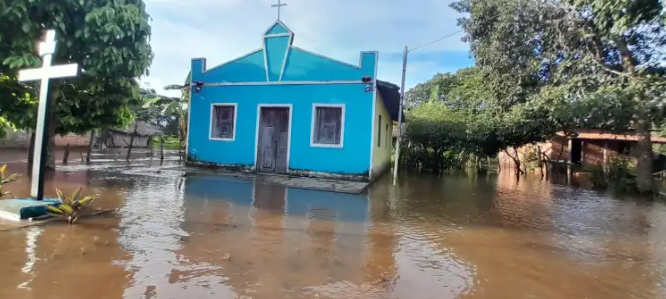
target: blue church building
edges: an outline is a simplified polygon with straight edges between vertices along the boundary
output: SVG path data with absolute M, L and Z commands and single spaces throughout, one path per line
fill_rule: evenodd
M 260 48 L 241 57 L 208 69 L 205 58 L 193 59 L 191 63 L 191 93 L 187 142 L 188 164 L 209 165 L 243 171 L 367 181 L 374 180 L 390 168 L 393 121 L 397 121 L 400 94 L 398 86 L 377 79 L 378 52 L 361 52 L 358 65 L 343 62 L 293 46 L 294 33 L 279 20 L 263 32 L 263 42 Z

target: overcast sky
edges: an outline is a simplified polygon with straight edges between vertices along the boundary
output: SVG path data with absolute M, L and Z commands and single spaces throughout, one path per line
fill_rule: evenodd
M 350 63 L 358 64 L 360 51 L 379 51 L 379 79 L 400 84 L 402 60 L 402 50 L 404 46 L 415 47 L 460 30 L 456 25 L 456 20 L 460 15 L 449 7 L 450 0 L 282 0 L 289 5 L 282 8 L 281 20 L 295 33 L 293 45 Z M 160 92 L 163 86 L 174 83 L 182 84 L 188 72 L 192 58 L 205 57 L 209 68 L 243 55 L 261 47 L 262 34 L 277 19 L 277 10 L 270 5 L 278 0 L 146 0 L 148 13 L 152 16 L 152 48 L 155 54 L 149 77 L 142 80 Z M 462 32 L 451 37 L 410 53 L 407 77 L 407 88 L 432 77 L 435 73 L 453 71 L 473 64 L 468 52 L 468 46 L 460 41 Z

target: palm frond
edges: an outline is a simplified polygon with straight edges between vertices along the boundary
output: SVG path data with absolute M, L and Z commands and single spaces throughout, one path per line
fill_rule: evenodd
M 171 84 L 164 87 L 165 90 L 179 90 L 187 87 L 189 85 L 181 85 L 175 84 Z
M 77 201 L 81 204 L 79 205 L 84 205 L 92 202 L 96 199 L 95 198 L 94 196 L 86 196 L 86 197 L 82 199 L 79 201 Z
M 51 212 L 58 214 L 64 214 L 64 211 L 57 207 L 47 205 L 46 208 Z
M 18 178 L 22 175 L 19 173 L 15 173 L 8 176 L 6 174 L 7 165 L 6 164 L 0 167 L 0 190 L 2 189 L 2 185 L 8 183 L 18 180 Z M 4 195 L 12 195 L 12 197 L 14 197 L 12 193 L 10 192 L 0 192 L 0 198 Z
M 51 206 L 47 206 L 48 211 L 47 214 L 53 217 L 57 217 L 65 219 L 69 224 L 73 224 L 77 221 L 78 217 L 78 213 L 82 206 L 86 204 L 90 203 L 94 201 L 95 197 L 90 195 L 80 199 L 81 193 L 82 188 L 78 188 L 71 196 L 64 195 L 62 191 L 58 188 L 56 188 L 56 192 L 61 202 L 57 207 Z
M 71 200 L 72 198 L 72 202 L 76 202 L 77 201 L 82 189 L 80 186 L 73 194 Z

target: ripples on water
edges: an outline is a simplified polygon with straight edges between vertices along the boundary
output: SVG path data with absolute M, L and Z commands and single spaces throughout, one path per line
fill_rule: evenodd
M 0 232 L 0 278 L 0 298 L 402 298 L 665 298 L 666 256 L 666 205 L 614 199 L 606 195 L 530 180 L 514 181 L 512 177 L 403 177 L 398 188 L 391 187 L 387 176 L 362 195 L 339 194 L 255 184 L 252 180 L 216 177 L 181 177 L 179 173 L 146 168 L 131 169 L 120 172 L 80 171 L 75 167 L 51 179 L 67 191 L 88 183 L 87 191 L 99 194 L 98 205 L 121 208 L 117 214 L 103 218 L 83 219 L 77 226 L 53 225 Z M 28 194 L 27 180 L 12 187 L 16 194 Z

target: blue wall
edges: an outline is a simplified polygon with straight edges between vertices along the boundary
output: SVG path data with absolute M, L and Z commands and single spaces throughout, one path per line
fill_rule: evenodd
M 336 212 L 336 221 L 353 222 L 363 223 L 368 221 L 368 214 L 369 204 L 367 195 L 360 195 L 328 192 L 324 191 L 293 188 L 287 188 L 287 195 L 286 214 L 291 217 L 298 216 L 306 217 L 315 209 L 323 209 Z M 253 194 L 254 182 L 250 179 L 216 176 L 207 176 L 203 175 L 190 177 L 185 181 L 185 202 L 205 200 L 234 203 L 234 205 L 250 207 L 253 202 Z M 267 188 L 262 185 L 256 185 L 256 188 Z
M 275 85 L 243 86 L 218 86 L 204 87 L 201 92 L 192 94 L 192 101 L 188 150 L 200 160 L 220 164 L 253 166 L 255 159 L 255 149 L 257 122 L 257 104 L 293 104 L 289 169 L 352 174 L 361 174 L 368 171 L 370 163 L 370 145 L 371 131 L 372 92 L 365 92 L 365 84 L 338 84 L 336 85 Z M 323 148 L 310 146 L 311 123 L 313 103 L 326 103 L 345 104 L 345 134 L 342 148 Z M 225 141 L 209 140 L 211 107 L 211 103 L 237 103 L 236 137 L 234 141 Z
M 352 222 L 357 222 L 364 223 L 368 221 L 368 214 L 369 204 L 367 195 L 345 194 L 322 191 L 290 188 L 287 195 L 287 214 L 290 216 L 307 216 L 314 209 L 324 209 L 337 212 L 337 221 Z
M 203 198 L 210 200 L 220 201 L 233 203 L 238 205 L 251 206 L 253 199 L 253 182 L 246 179 L 242 179 L 229 177 L 215 176 L 197 176 L 186 179 L 184 192 L 186 200 L 196 200 Z
M 372 113 L 374 93 L 365 89 L 367 84 L 360 80 L 365 76 L 375 79 L 377 52 L 361 52 L 359 67 L 290 46 L 295 36 L 280 22 L 268 29 L 267 34 L 278 34 L 278 36 L 265 36 L 262 49 L 206 71 L 205 59 L 192 59 L 192 80 L 205 83 L 200 92 L 191 94 L 191 114 L 188 139 L 188 152 L 200 161 L 225 165 L 254 166 L 258 110 L 258 104 L 293 104 L 289 161 L 288 169 L 344 174 L 367 175 L 370 165 L 370 154 L 373 117 Z M 323 148 L 310 146 L 313 103 L 332 104 L 345 104 L 344 148 Z M 236 137 L 234 141 L 209 140 L 211 109 L 212 103 L 237 103 Z M 328 81 L 346 81 L 341 83 L 320 84 Z

